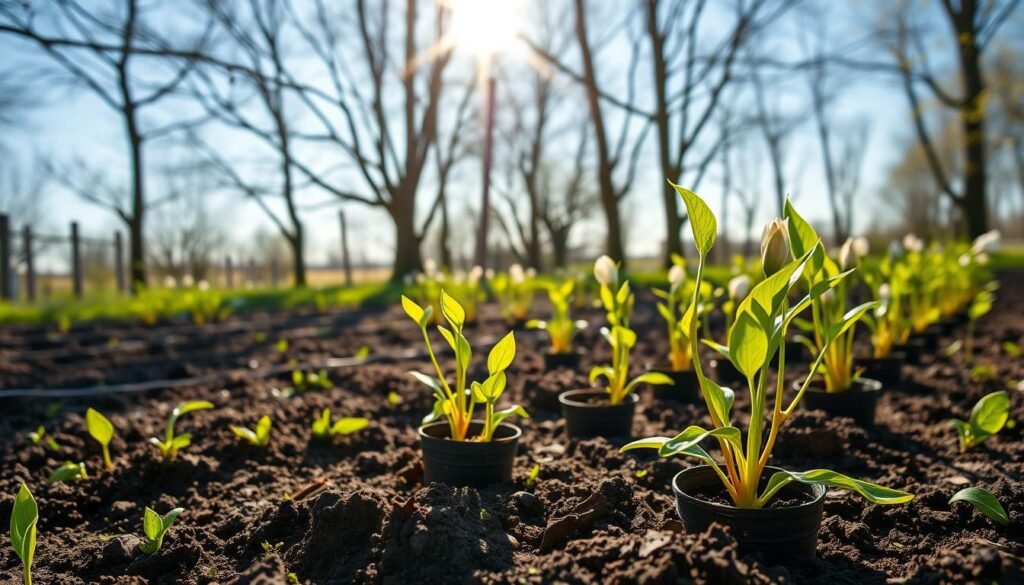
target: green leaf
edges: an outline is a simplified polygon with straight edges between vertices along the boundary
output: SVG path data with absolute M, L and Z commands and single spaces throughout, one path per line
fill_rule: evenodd
M 172 417 L 179 418 L 184 415 L 194 411 L 212 409 L 215 407 L 210 401 L 189 401 L 179 404 L 172 412 Z
M 410 371 L 409 374 L 417 380 L 431 388 L 435 392 L 444 395 L 443 386 L 438 378 L 426 375 L 416 371 Z
M 258 444 L 258 438 L 255 432 L 245 427 L 232 425 L 228 428 L 238 437 L 252 444 Z
M 144 511 L 143 526 L 143 532 L 147 539 L 151 541 L 156 541 L 162 535 L 163 529 L 163 524 L 162 519 L 159 514 L 147 506 Z
M 840 336 L 861 319 L 864 314 L 873 309 L 880 304 L 876 301 L 871 301 L 853 308 L 846 313 L 839 322 L 831 324 L 826 332 L 826 342 L 830 342 Z
M 506 386 L 507 381 L 505 372 L 499 371 L 490 376 L 481 384 L 475 385 L 479 388 L 479 392 L 482 398 L 481 402 L 493 403 L 500 397 Z
M 329 408 L 324 408 L 321 413 L 320 417 L 314 420 L 311 429 L 314 436 L 322 437 L 327 435 L 330 428 L 330 422 L 331 412 Z
M 766 487 L 766 492 L 771 490 L 780 484 L 784 485 L 792 479 L 806 484 L 818 484 L 853 491 L 874 503 L 887 505 L 904 503 L 914 498 L 913 494 L 858 480 L 831 470 L 816 469 L 804 472 L 779 471 L 772 475 Z
M 978 487 L 967 487 L 955 493 L 949 501 L 950 505 L 958 501 L 967 501 L 989 518 L 1001 525 L 1005 526 L 1009 526 L 1009 518 L 1007 513 L 996 497 L 986 489 Z
M 730 331 L 729 338 L 729 352 L 733 363 L 740 372 L 748 378 L 752 377 L 763 367 L 768 354 L 768 336 L 749 313 L 741 313 L 737 318 Z
M 10 534 L 13 548 L 25 567 L 31 567 L 33 562 L 36 543 L 38 515 L 38 507 L 35 499 L 25 484 L 21 484 L 15 499 L 11 516 L 10 527 Z
M 268 443 L 272 425 L 272 421 L 270 417 L 264 414 L 257 423 L 256 432 L 255 433 L 260 444 L 264 445 Z
M 731 408 L 735 400 L 735 394 L 733 390 L 719 386 L 716 382 L 708 378 L 704 378 L 704 395 L 708 400 L 711 408 L 719 419 L 724 423 L 728 423 L 730 416 Z
M 737 451 L 742 449 L 741 431 L 737 427 L 727 426 L 707 430 L 697 425 L 691 425 L 675 437 L 666 442 L 659 450 L 659 456 L 664 457 L 684 453 L 704 440 L 713 437 L 722 439 L 731 444 Z
M 970 423 L 976 434 L 984 434 L 986 438 L 999 432 L 1005 424 L 1008 418 L 1010 406 L 1009 394 L 1005 391 L 996 391 L 985 396 L 975 405 L 971 412 Z
M 67 482 L 76 479 L 84 479 L 88 478 L 87 470 L 83 462 L 76 463 L 69 461 L 62 464 L 52 472 L 48 479 L 48 483 L 54 483 Z
M 352 434 L 368 427 L 370 422 L 367 418 L 357 417 L 344 417 L 335 422 L 331 429 L 332 434 L 339 435 L 347 435 Z
M 452 331 L 442 326 L 437 327 L 438 330 L 449 345 L 454 353 L 458 354 L 458 346 Z
M 513 331 L 509 333 L 496 343 L 489 353 L 487 361 L 488 372 L 492 375 L 505 370 L 510 366 L 514 358 L 516 351 L 516 345 Z
M 787 198 L 784 210 L 784 218 L 788 218 L 791 245 L 791 249 L 795 258 L 800 258 L 812 250 L 820 238 L 814 229 L 795 209 L 791 201 Z
M 407 315 L 422 328 L 426 327 L 428 315 L 419 305 L 404 295 L 402 295 L 401 300 L 403 308 Z
M 191 444 L 191 433 L 185 433 L 174 437 L 171 443 L 172 449 L 176 451 L 186 447 Z
M 649 437 L 647 438 L 634 441 L 620 448 L 619 453 L 637 449 L 654 449 L 658 450 L 660 455 L 661 449 L 672 439 L 667 437 Z M 679 451 L 674 454 L 683 454 L 698 458 L 710 465 L 718 466 L 705 450 L 698 445 L 694 444 L 687 449 Z
M 112 439 L 114 434 L 114 428 L 111 422 L 101 413 L 90 407 L 86 413 L 85 418 L 87 430 L 92 438 L 104 446 L 108 445 Z
M 163 516 L 161 520 L 162 522 L 163 532 L 166 532 L 178 517 L 185 509 L 178 507 L 173 509 Z
M 983 291 L 977 295 L 968 309 L 968 315 L 971 320 L 976 320 L 990 311 L 992 307 L 994 297 L 989 291 Z
M 465 322 L 466 315 L 465 311 L 458 301 L 442 290 L 441 293 L 441 310 L 443 315 L 454 330 L 461 330 Z
M 703 256 L 707 255 L 714 245 L 717 235 L 717 221 L 713 213 L 699 195 L 683 187 L 674 184 L 669 181 L 683 200 L 688 213 L 688 220 L 698 252 Z
M 615 377 L 615 370 L 610 366 L 595 366 L 590 370 L 588 378 L 591 385 L 593 385 L 599 377 L 603 376 L 610 381 Z
M 522 418 L 530 418 L 530 417 L 526 410 L 521 405 L 515 405 L 508 408 L 494 412 L 492 418 L 492 425 L 496 426 L 501 423 L 506 419 L 512 416 L 516 416 Z

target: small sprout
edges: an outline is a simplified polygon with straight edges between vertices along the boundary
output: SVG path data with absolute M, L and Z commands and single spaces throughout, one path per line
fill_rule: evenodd
M 114 426 L 104 415 L 92 408 L 88 408 L 85 418 L 87 429 L 91 437 L 95 439 L 101 446 L 103 455 L 104 465 L 107 470 L 114 468 L 109 453 L 109 445 L 114 435 Z
M 167 531 L 184 509 L 179 507 L 173 509 L 162 517 L 157 512 L 146 506 L 144 513 L 143 524 L 144 534 L 146 541 L 139 545 L 140 550 L 145 554 L 153 554 L 160 550 L 162 546 L 164 537 Z
M 305 372 L 299 369 L 295 369 L 291 371 L 292 387 L 290 393 L 286 390 L 282 395 L 286 397 L 306 392 L 312 390 L 324 389 L 325 390 L 331 389 L 333 385 L 325 369 L 321 369 L 317 372 Z
M 1009 356 L 1016 359 L 1022 356 L 1022 350 L 1020 346 L 1016 343 L 1011 341 L 1007 341 L 1002 344 L 1002 348 L 1005 353 Z
M 287 576 L 288 582 L 291 584 L 298 585 L 300 582 L 298 577 L 296 573 L 292 572 L 291 572 L 287 574 Z
M 978 487 L 967 487 L 957 492 L 949 501 L 950 505 L 958 501 L 965 501 L 971 504 L 990 519 L 1003 526 L 1009 526 L 1009 518 L 1006 511 L 996 497 L 986 489 Z
M 278 353 L 283 353 L 287 352 L 289 345 L 288 341 L 282 338 L 277 341 L 275 345 L 275 348 Z
M 261 547 L 264 553 L 264 558 L 268 558 L 276 555 L 281 547 L 283 543 L 272 544 L 268 541 L 261 541 Z
M 11 542 L 16 554 L 22 562 L 24 585 L 31 585 L 31 566 L 33 562 L 36 543 L 38 515 L 38 506 L 33 496 L 25 484 L 22 484 L 15 499 L 11 516 L 10 531 Z
M 647 469 L 638 469 L 634 474 L 636 478 L 641 479 L 647 476 L 649 472 Z
M 230 427 L 234 434 L 256 447 L 265 447 L 269 444 L 272 421 L 269 416 L 265 415 L 258 420 L 255 430 L 244 427 L 231 425 Z
M 1009 394 L 1005 391 L 997 391 L 984 396 L 972 409 L 969 421 L 963 421 L 955 418 L 952 422 L 960 438 L 961 451 L 967 451 L 982 443 L 1000 431 L 1005 425 L 1007 421 L 1010 407 Z
M 61 465 L 52 472 L 48 479 L 48 483 L 53 483 L 68 482 L 77 479 L 87 479 L 89 478 L 85 464 L 81 462 L 77 463 L 69 461 Z
M 525 483 L 525 487 L 531 490 L 535 488 L 538 481 L 539 474 L 541 469 L 539 464 L 534 464 L 527 476 Z
M 387 397 L 388 401 L 391 405 L 396 406 L 402 402 L 402 398 L 397 392 L 391 391 Z
M 28 433 L 28 437 L 35 446 L 41 443 L 45 444 L 46 447 L 52 451 L 59 451 L 60 447 L 54 438 L 47 436 L 44 426 L 39 426 L 36 430 Z
M 313 436 L 320 438 L 325 438 L 352 434 L 366 428 L 369 424 L 369 419 L 360 417 L 344 417 L 339 419 L 332 424 L 331 419 L 331 409 L 325 408 L 321 413 L 320 417 L 314 420 L 311 427 Z
M 371 351 L 370 347 L 366 345 L 361 345 L 355 354 L 355 357 L 361 359 L 366 359 L 371 355 Z
M 970 373 L 975 380 L 983 382 L 991 380 L 995 378 L 995 373 L 992 368 L 986 365 L 977 365 L 971 368 Z
M 178 419 L 188 413 L 200 410 L 205 410 L 214 408 L 213 404 L 207 401 L 190 401 L 179 404 L 170 414 L 163 441 L 155 437 L 150 438 L 150 443 L 158 448 L 164 461 L 170 461 L 175 459 L 179 450 L 191 445 L 191 433 L 186 433 L 179 435 L 175 435 L 175 425 Z
M 479 517 L 481 521 L 481 522 L 485 522 L 491 519 L 491 514 L 485 509 L 481 508 L 479 513 Z

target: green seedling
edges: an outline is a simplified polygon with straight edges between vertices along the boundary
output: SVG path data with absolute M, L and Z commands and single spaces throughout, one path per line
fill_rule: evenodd
M 91 437 L 101 445 L 105 469 L 109 470 L 113 468 L 109 450 L 109 445 L 114 435 L 114 426 L 104 415 L 90 407 L 86 412 L 85 419 L 87 430 Z
M 535 488 L 538 482 L 539 475 L 541 468 L 539 464 L 534 464 L 527 476 L 527 477 L 524 483 L 525 487 L 529 490 L 531 490 Z
M 966 451 L 979 445 L 997 433 L 1006 425 L 1009 414 L 1010 406 L 1009 394 L 1005 391 L 996 391 L 985 396 L 976 403 L 967 422 L 955 418 L 952 422 L 959 436 L 961 451 Z
M 331 419 L 331 410 L 328 408 L 324 408 L 320 416 L 313 421 L 311 428 L 313 437 L 324 438 L 349 435 L 364 429 L 368 426 L 370 421 L 366 418 L 358 417 L 344 417 L 339 419 L 332 424 Z
M 22 484 L 16 496 L 13 507 L 10 524 L 10 534 L 12 546 L 16 554 L 22 563 L 24 585 L 32 585 L 31 566 L 33 562 L 36 543 L 38 515 L 38 506 L 33 496 L 25 484 Z
M 433 366 L 437 376 L 433 377 L 414 371 L 409 374 L 431 388 L 435 397 L 434 409 L 423 420 L 423 424 L 428 424 L 443 417 L 448 420 L 451 439 L 457 441 L 473 440 L 487 442 L 492 440 L 494 432 L 503 421 L 511 416 L 528 417 L 526 411 L 518 404 L 503 410 L 494 409 L 507 384 L 506 371 L 514 359 L 516 348 L 514 334 L 510 332 L 495 344 L 487 358 L 488 377 L 481 383 L 474 381 L 470 383 L 467 376 L 473 350 L 463 334 L 463 328 L 466 321 L 466 312 L 458 302 L 442 290 L 440 296 L 441 311 L 450 328 L 438 326 L 438 330 L 455 353 L 455 387 L 450 386 L 449 379 L 437 360 L 427 329 L 432 313 L 431 306 L 424 309 L 407 297 L 402 296 L 403 309 L 420 329 Z M 484 404 L 483 429 L 477 437 L 468 436 L 477 404 Z
M 272 424 L 270 416 L 264 415 L 259 420 L 254 431 L 246 427 L 231 425 L 230 428 L 233 433 L 250 444 L 257 447 L 266 447 L 269 443 Z
M 789 204 L 786 220 L 775 220 L 764 229 L 761 246 L 761 263 L 765 277 L 740 304 L 728 335 L 729 345 L 717 348 L 746 379 L 750 400 L 750 417 L 736 416 L 731 412 L 735 401 L 734 390 L 722 387 L 706 376 L 700 354 L 696 351 L 697 319 L 688 319 L 694 367 L 712 425 L 711 430 L 693 424 L 674 437 L 650 437 L 627 444 L 620 450 L 655 449 L 660 456 L 688 455 L 702 460 L 719 478 L 734 505 L 741 508 L 762 508 L 770 503 L 780 489 L 794 481 L 854 491 L 874 503 L 885 504 L 903 503 L 913 498 L 912 494 L 855 479 L 827 469 L 816 469 L 804 472 L 780 471 L 761 481 L 781 426 L 796 410 L 814 375 L 821 365 L 830 342 L 846 334 L 856 321 L 856 315 L 849 315 L 828 329 L 825 342 L 791 401 L 786 398 L 786 368 L 784 344 L 788 327 L 801 312 L 811 308 L 816 299 L 836 286 L 846 276 L 827 277 L 822 270 L 825 259 L 824 248 L 812 227 Z M 695 296 L 688 313 L 693 312 L 708 256 L 717 238 L 717 220 L 708 206 L 695 192 L 675 186 L 685 205 L 698 255 Z M 721 450 L 722 463 L 717 461 L 699 444 L 708 439 L 716 439 Z M 790 294 L 806 274 L 814 275 L 803 296 L 790 300 Z M 768 392 L 770 381 L 776 384 L 774 396 Z M 748 419 L 746 434 L 738 425 Z M 771 425 L 766 434 L 763 426 L 766 421 Z
M 165 515 L 161 516 L 156 512 L 147 506 L 144 511 L 143 526 L 143 530 L 145 541 L 139 545 L 139 549 L 145 554 L 154 554 L 160 550 L 167 531 L 184 509 L 179 507 L 173 509 Z
M 45 428 L 43 426 L 39 426 L 36 430 L 28 433 L 28 437 L 34 445 L 44 444 L 49 449 L 56 452 L 60 450 L 60 446 L 53 437 L 47 436 Z
M 963 501 L 968 502 L 990 519 L 1003 526 L 1008 526 L 1010 522 L 1007 513 L 994 494 L 983 488 L 977 487 L 967 487 L 957 492 L 949 501 L 949 505 L 959 501 Z
M 659 372 L 648 372 L 629 381 L 630 352 L 637 341 L 637 335 L 630 327 L 629 322 L 635 298 L 628 281 L 620 281 L 620 267 L 609 256 L 601 256 L 594 263 L 594 276 L 600 286 L 600 300 L 606 312 L 606 318 L 610 327 L 602 327 L 601 333 L 612 349 L 612 363 L 593 367 L 589 374 L 589 382 L 594 385 L 598 378 L 604 377 L 607 382 L 605 390 L 608 394 L 609 403 L 614 406 L 622 403 L 640 383 L 663 385 L 673 383 L 668 376 Z M 682 319 L 686 325 L 679 325 L 689 330 L 689 323 L 693 321 L 695 333 L 696 324 L 695 306 L 691 306 Z
M 550 350 L 552 354 L 567 354 L 572 352 L 573 341 L 578 333 L 587 327 L 587 322 L 582 320 L 573 320 L 570 313 L 571 301 L 576 282 L 572 280 L 567 280 L 558 285 L 551 284 L 546 288 L 552 308 L 552 317 L 548 320 L 531 320 L 525 325 L 529 328 L 543 330 L 547 332 L 550 338 Z
M 53 483 L 66 482 L 77 479 L 87 479 L 89 478 L 85 464 L 81 462 L 77 463 L 69 461 L 61 465 L 52 472 L 48 479 L 48 483 Z
M 994 296 L 991 290 L 987 289 L 978 293 L 971 303 L 968 309 L 968 323 L 964 343 L 965 359 L 967 364 L 972 364 L 974 360 L 974 334 L 977 320 L 986 314 L 991 310 L 994 300 Z
M 286 397 L 314 390 L 328 390 L 332 388 L 333 384 L 326 370 L 322 369 L 316 372 L 310 371 L 309 373 L 299 369 L 294 369 L 291 373 L 292 386 L 281 394 Z
M 399 405 L 403 400 L 401 396 L 396 392 L 392 391 L 388 393 L 387 398 L 388 402 L 393 406 Z
M 694 285 L 692 279 L 687 279 L 684 258 L 677 256 L 673 256 L 673 265 L 668 272 L 668 291 L 656 288 L 651 290 L 660 300 L 657 305 L 657 310 L 665 322 L 669 344 L 668 362 L 673 372 L 690 371 L 692 364 L 691 345 L 688 338 L 690 330 L 683 318 L 694 318 L 699 320 L 702 312 L 705 298 L 711 296 L 710 286 L 705 286 L 704 294 L 696 295 L 699 300 L 695 317 L 688 315 L 690 302 L 694 295 L 692 289 Z
M 155 437 L 150 438 L 150 443 L 158 448 L 164 461 L 171 461 L 176 459 L 178 452 L 191 444 L 191 433 L 184 433 L 180 435 L 175 435 L 175 425 L 179 418 L 191 412 L 215 408 L 213 404 L 207 401 L 188 401 L 180 404 L 172 411 L 167 424 L 163 441 Z

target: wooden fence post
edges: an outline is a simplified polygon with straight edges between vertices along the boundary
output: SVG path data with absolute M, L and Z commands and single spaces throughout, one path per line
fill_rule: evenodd
M 233 265 L 232 258 L 229 254 L 225 259 L 225 268 L 226 288 L 230 289 L 234 287 L 233 278 Z
M 339 211 L 342 256 L 345 279 L 345 286 L 352 286 L 352 272 L 347 234 L 347 225 L 344 210 Z
M 27 300 L 30 302 L 34 301 L 36 296 L 36 287 L 33 250 L 33 238 L 31 226 L 25 225 L 23 228 L 23 243 L 25 255 L 26 271 L 26 288 Z
M 0 214 L 0 299 L 5 300 L 13 300 L 12 276 L 11 265 L 12 252 L 9 215 L 4 214 Z
M 72 221 L 70 225 L 71 229 L 71 256 L 73 288 L 74 296 L 80 299 L 83 295 L 83 275 L 81 261 L 79 233 L 78 222 Z
M 121 231 L 115 231 L 114 238 L 114 268 L 116 277 L 117 289 L 119 293 L 123 293 L 127 292 L 123 258 L 123 243 Z

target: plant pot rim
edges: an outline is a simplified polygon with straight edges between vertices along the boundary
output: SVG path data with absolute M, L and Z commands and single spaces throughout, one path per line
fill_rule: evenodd
M 812 497 L 805 502 L 796 505 L 779 507 L 749 508 L 742 508 L 731 504 L 724 504 L 708 501 L 689 494 L 681 489 L 677 483 L 685 474 L 714 473 L 710 466 L 706 464 L 702 464 L 679 471 L 672 479 L 672 488 L 676 497 L 694 505 L 713 508 L 730 512 L 737 511 L 774 517 L 786 516 L 798 511 L 803 511 L 817 506 L 825 497 L 827 490 L 825 486 L 818 484 L 808 484 L 796 483 L 810 489 Z M 764 471 L 778 472 L 784 469 L 774 466 L 765 466 Z M 720 478 L 713 474 L 715 484 L 721 484 Z M 722 486 L 723 492 L 727 490 Z M 762 478 L 766 477 L 762 473 Z
M 882 382 L 872 378 L 861 377 L 852 381 L 851 386 L 845 390 L 834 392 L 828 392 L 823 387 L 814 385 L 820 383 L 820 381 L 813 381 L 807 389 L 808 393 L 812 393 L 827 395 L 840 395 L 852 392 L 859 393 L 866 393 L 881 392 L 883 388 Z M 795 380 L 792 385 L 793 389 L 799 391 L 802 384 L 800 380 Z
M 594 404 L 574 399 L 574 398 L 584 396 L 596 396 L 607 397 L 608 393 L 602 389 L 583 388 L 585 389 L 568 390 L 558 395 L 558 399 L 561 404 L 577 408 L 602 409 L 620 408 L 634 405 L 639 402 L 639 397 L 635 391 L 626 396 L 626 401 L 616 405 L 606 404 Z
M 421 441 L 456 443 L 467 446 L 470 450 L 476 446 L 484 446 L 499 443 L 508 443 L 518 441 L 522 434 L 521 428 L 516 425 L 505 422 L 499 423 L 495 435 L 503 429 L 512 434 L 500 437 L 496 436 L 489 442 L 471 441 L 452 441 L 448 435 L 450 431 L 450 427 L 447 421 L 442 420 L 418 426 L 417 433 Z M 482 426 L 485 422 L 478 420 L 472 420 L 469 427 Z M 444 432 L 436 435 L 427 431 L 440 429 Z

